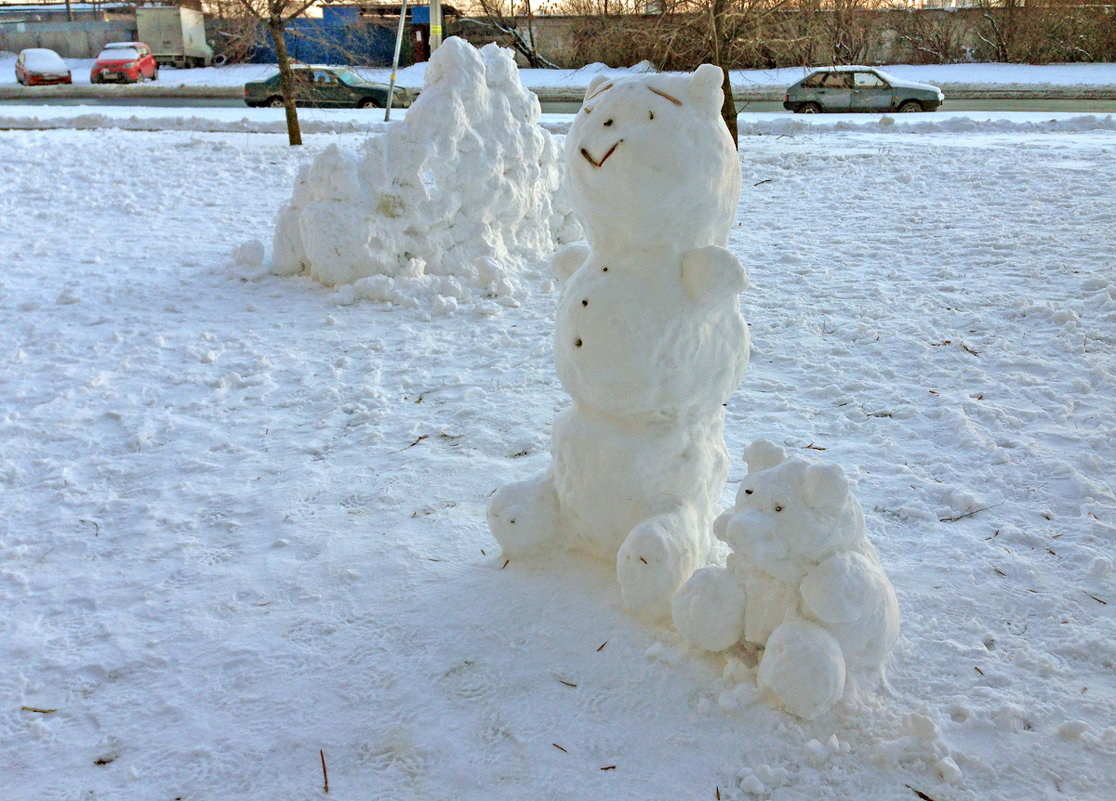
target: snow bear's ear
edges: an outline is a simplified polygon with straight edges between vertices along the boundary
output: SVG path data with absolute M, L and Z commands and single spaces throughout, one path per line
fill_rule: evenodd
M 719 114 L 724 100 L 723 86 L 724 74 L 722 69 L 712 64 L 703 64 L 692 74 L 688 91 L 689 96 L 699 108 L 704 108 L 714 111 Z
M 805 472 L 804 479 L 804 495 L 809 506 L 816 509 L 839 509 L 844 503 L 849 491 L 849 485 L 843 469 L 838 465 L 815 465 L 808 466 Z
M 583 101 L 584 102 L 588 100 L 598 92 L 598 89 L 611 79 L 604 75 L 598 74 L 592 78 L 586 90 Z
M 743 457 L 748 466 L 748 472 L 752 473 L 780 465 L 786 458 L 786 454 L 784 449 L 765 439 L 761 439 L 754 442 L 745 449 Z

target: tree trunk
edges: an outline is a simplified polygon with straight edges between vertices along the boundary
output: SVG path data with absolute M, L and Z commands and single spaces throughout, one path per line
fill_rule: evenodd
M 300 127 L 295 102 L 295 93 L 294 76 L 290 66 L 290 59 L 287 49 L 284 34 L 285 22 L 279 15 L 268 18 L 268 29 L 276 52 L 277 64 L 279 70 L 281 94 L 283 98 L 289 142 L 290 146 L 302 146 Z
M 721 112 L 734 144 L 738 142 L 737 114 L 730 79 L 728 63 L 728 37 L 726 31 L 726 17 L 730 9 L 730 0 L 713 0 L 710 7 L 709 32 L 712 63 L 721 68 L 723 73 L 723 85 L 724 99 Z
M 730 78 L 729 69 L 723 65 L 718 66 L 722 66 L 723 76 L 723 82 L 724 102 L 722 108 L 722 116 L 724 119 L 734 143 L 738 143 L 738 134 L 737 113 Z

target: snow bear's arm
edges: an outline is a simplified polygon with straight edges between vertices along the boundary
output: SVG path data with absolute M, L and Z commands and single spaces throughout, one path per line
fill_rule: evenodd
M 586 242 L 575 242 L 562 247 L 551 259 L 551 269 L 561 284 L 565 283 L 585 262 L 589 258 L 590 248 Z
M 683 283 L 689 296 L 697 302 L 710 302 L 736 295 L 748 287 L 748 275 L 738 259 L 729 251 L 719 246 L 706 246 L 686 253 L 682 262 L 682 271 Z

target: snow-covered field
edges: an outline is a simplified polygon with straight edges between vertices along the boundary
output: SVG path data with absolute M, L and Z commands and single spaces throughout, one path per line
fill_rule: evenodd
M 886 692 L 855 698 L 809 724 L 788 716 L 756 692 L 749 654 L 711 655 L 686 648 L 677 635 L 624 613 L 612 568 L 569 555 L 548 566 L 504 561 L 483 520 L 486 500 L 499 485 L 543 470 L 553 413 L 568 403 L 552 368 L 553 296 L 544 270 L 523 273 L 530 294 L 514 309 L 462 303 L 453 314 L 357 301 L 305 279 L 281 279 L 231 261 L 236 246 L 269 237 L 299 167 L 335 141 L 353 149 L 376 128 L 346 112 L 307 112 L 307 146 L 291 150 L 272 117 L 195 110 L 141 132 L 116 123 L 140 110 L 5 108 L 1 128 L 33 127 L 45 117 L 67 120 L 46 130 L 0 130 L 0 243 L 0 604 L 0 799 L 305 799 L 328 795 L 339 799 L 917 799 L 1109 799 L 1116 770 L 1116 194 L 1116 122 L 1105 116 L 945 113 L 907 118 L 741 115 L 744 189 L 730 246 L 752 276 L 741 303 L 752 334 L 752 365 L 728 408 L 726 438 L 735 461 L 724 503 L 743 473 L 739 451 L 759 436 L 847 469 L 903 611 Z

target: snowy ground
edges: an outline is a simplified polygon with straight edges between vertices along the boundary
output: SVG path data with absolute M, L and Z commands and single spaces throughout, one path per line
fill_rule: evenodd
M 99 117 L 53 130 L 0 132 L 5 182 L 0 198 L 0 398 L 0 753 L 4 799 L 323 798 L 322 750 L 332 799 L 918 799 L 1109 799 L 1116 768 L 1116 231 L 1116 126 L 1111 118 L 1040 115 L 941 114 L 905 119 L 741 115 L 744 193 L 731 243 L 753 278 L 742 304 L 755 348 L 748 375 L 727 409 L 730 452 L 761 436 L 848 469 L 904 614 L 887 693 L 860 698 L 806 725 L 755 695 L 749 659 L 701 654 L 623 612 L 611 569 L 570 556 L 551 566 L 504 562 L 484 523 L 484 503 L 498 485 L 543 469 L 551 417 L 566 401 L 553 372 L 549 340 L 554 302 L 544 273 L 524 276 L 534 291 L 519 309 L 462 306 L 452 315 L 355 302 L 313 283 L 229 266 L 229 252 L 249 239 L 267 240 L 299 166 L 333 142 L 356 148 L 366 132 L 343 113 L 320 112 L 301 150 L 263 125 L 226 128 L 223 113 L 193 110 L 163 132 L 117 130 L 114 121 L 139 112 L 98 108 Z M 43 110 L 4 110 L 10 120 L 36 121 Z M 744 471 L 736 461 L 725 500 Z

